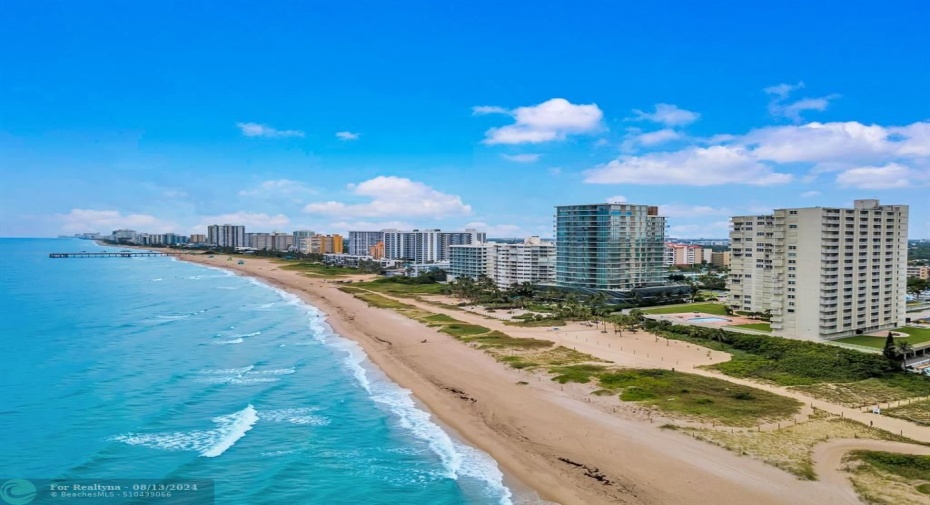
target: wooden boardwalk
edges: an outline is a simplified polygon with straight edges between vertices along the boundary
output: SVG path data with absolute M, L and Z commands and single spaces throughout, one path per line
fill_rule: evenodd
M 123 251 L 119 252 L 86 252 L 64 253 L 49 253 L 49 258 L 121 258 L 144 257 L 179 256 L 187 253 L 177 252 L 162 252 L 140 251 Z

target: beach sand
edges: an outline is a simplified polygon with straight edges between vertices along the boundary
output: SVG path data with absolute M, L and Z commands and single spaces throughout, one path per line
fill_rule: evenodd
M 440 422 L 452 428 L 468 442 L 492 455 L 504 470 L 537 491 L 543 499 L 564 504 L 667 504 L 760 505 L 777 504 L 822 505 L 859 503 L 842 483 L 801 481 L 787 473 L 753 459 L 746 458 L 634 416 L 613 414 L 582 396 L 543 377 L 522 386 L 530 374 L 506 367 L 481 351 L 390 310 L 369 307 L 366 303 L 338 290 L 338 284 L 279 267 L 280 263 L 248 256 L 242 266 L 224 256 L 184 255 L 180 259 L 233 270 L 294 293 L 328 315 L 327 321 L 336 332 L 359 343 L 374 363 L 399 385 L 411 390 Z M 643 366 L 656 361 L 654 356 L 663 353 L 661 359 L 681 363 L 682 369 L 725 359 L 727 355 L 679 342 L 672 347 L 641 332 L 638 337 L 624 336 L 625 352 L 612 352 L 609 358 L 622 366 Z M 602 355 L 604 334 L 587 327 L 573 325 L 565 331 L 507 327 L 508 334 L 557 340 L 568 346 L 576 343 L 579 351 Z M 636 359 L 653 352 L 648 361 Z M 638 355 L 629 354 L 634 345 Z

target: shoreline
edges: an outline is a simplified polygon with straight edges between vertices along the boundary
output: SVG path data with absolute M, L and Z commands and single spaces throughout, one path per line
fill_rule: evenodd
M 338 289 L 335 283 L 279 268 L 280 264 L 264 258 L 247 257 L 244 266 L 226 260 L 226 254 L 212 259 L 192 254 L 177 259 L 227 270 L 254 278 L 299 297 L 325 314 L 326 322 L 337 334 L 359 344 L 369 361 L 400 387 L 410 390 L 416 402 L 424 405 L 436 423 L 493 457 L 505 476 L 535 491 L 541 499 L 566 504 L 628 503 L 635 504 L 712 503 L 716 505 L 857 503 L 836 483 L 802 481 L 774 467 L 675 432 L 663 430 L 640 419 L 629 419 L 605 412 L 548 380 L 528 385 L 517 385 L 528 375 L 506 367 L 489 356 L 391 310 L 375 308 Z M 606 485 L 575 465 L 581 464 L 610 480 Z

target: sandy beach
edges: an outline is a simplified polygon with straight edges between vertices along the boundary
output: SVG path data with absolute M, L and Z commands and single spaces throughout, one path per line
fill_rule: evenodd
M 180 259 L 227 269 L 259 279 L 297 295 L 326 313 L 334 331 L 361 344 L 373 363 L 400 385 L 411 390 L 440 422 L 450 427 L 472 444 L 493 456 L 503 469 L 537 491 L 543 499 L 564 504 L 676 504 L 753 505 L 796 504 L 824 505 L 860 503 L 841 478 L 818 482 L 804 481 L 762 462 L 736 454 L 634 416 L 614 415 L 566 387 L 539 377 L 524 386 L 529 374 L 503 366 L 491 357 L 433 329 L 390 310 L 375 308 L 338 289 L 339 284 L 277 267 L 281 264 L 260 258 L 248 258 L 240 265 L 224 256 L 183 255 Z M 609 359 L 621 366 L 643 366 L 654 364 L 657 353 L 665 363 L 677 362 L 684 369 L 725 359 L 727 355 L 690 345 L 669 346 L 642 333 L 640 338 L 625 340 L 631 347 L 624 352 L 613 352 Z M 577 342 L 579 350 L 600 356 L 605 351 L 598 334 L 578 325 L 561 332 L 557 340 L 567 345 Z M 531 336 L 529 329 L 511 328 L 507 331 L 515 336 Z

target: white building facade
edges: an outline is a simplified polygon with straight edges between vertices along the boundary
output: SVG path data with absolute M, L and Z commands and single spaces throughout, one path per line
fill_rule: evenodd
M 853 208 L 819 208 L 778 209 L 770 216 L 747 216 L 731 218 L 730 308 L 771 313 L 773 334 L 792 338 L 829 339 L 896 328 L 905 324 L 905 315 L 908 209 L 907 205 L 881 205 L 878 200 L 856 200 Z
M 233 248 L 240 247 L 247 247 L 245 232 L 245 227 L 241 225 L 232 225 L 227 224 L 223 225 L 212 225 L 208 226 L 207 240 L 209 244 L 221 247 L 229 247 Z
M 384 240 L 384 231 L 348 231 L 348 255 L 364 256 L 368 255 L 370 248 L 376 245 Z
M 460 277 L 468 277 L 476 279 L 482 275 L 493 279 L 500 289 L 506 289 L 512 286 L 526 282 L 533 283 L 546 283 L 555 281 L 555 247 L 553 243 L 541 241 L 538 237 L 529 237 L 522 243 L 481 243 L 450 246 L 450 260 L 449 279 L 453 280 Z

